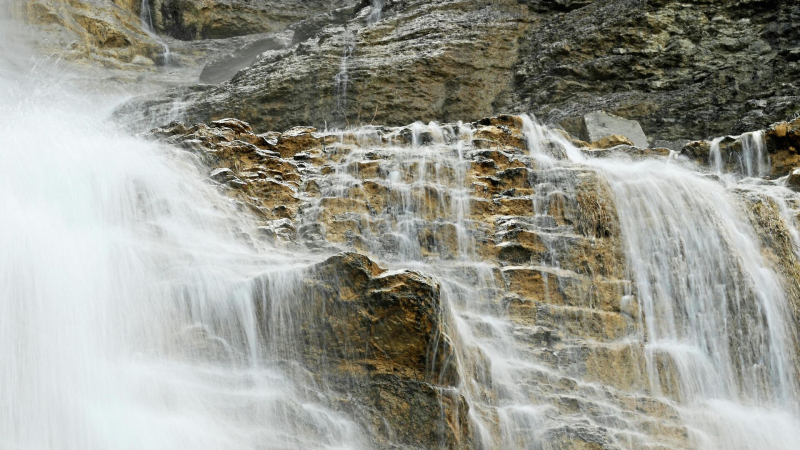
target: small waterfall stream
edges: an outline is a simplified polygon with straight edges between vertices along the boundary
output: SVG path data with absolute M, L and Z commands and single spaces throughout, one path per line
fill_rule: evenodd
M 777 448 L 788 449 L 797 445 L 800 403 L 795 365 L 797 336 L 784 286 L 777 272 L 761 254 L 758 237 L 728 189 L 748 188 L 727 175 L 723 184 L 677 162 L 588 159 L 561 141 L 571 159 L 597 168 L 611 185 L 626 247 L 627 261 L 636 285 L 636 296 L 640 307 L 639 324 L 645 346 L 649 384 L 655 394 L 676 400 L 697 448 L 732 449 Z M 740 177 L 757 177 L 769 172 L 769 160 L 759 131 L 738 137 L 742 150 L 735 158 L 733 170 Z M 718 139 L 712 143 L 711 168 L 721 176 L 724 170 Z M 793 221 L 787 224 L 797 234 Z
M 163 47 L 163 66 L 170 66 L 172 57 L 170 48 L 167 44 L 157 33 L 154 26 L 152 10 L 150 6 L 149 0 L 142 0 L 140 7 L 140 19 L 143 31 Z

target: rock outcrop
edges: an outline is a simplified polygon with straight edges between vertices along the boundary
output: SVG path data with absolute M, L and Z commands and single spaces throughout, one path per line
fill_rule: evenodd
M 723 172 L 738 172 L 748 175 L 755 175 L 766 176 L 774 179 L 791 175 L 795 169 L 800 168 L 800 117 L 790 122 L 780 122 L 772 125 L 767 129 L 752 133 L 746 133 L 739 136 L 727 136 L 711 141 L 693 141 L 686 144 L 681 150 L 682 154 L 703 164 L 709 164 L 714 158 L 714 151 L 718 152 Z M 752 168 L 761 165 L 763 173 L 754 172 Z M 751 172 L 747 173 L 747 166 L 751 166 Z M 792 180 L 790 176 L 790 185 Z
M 404 444 L 424 447 L 472 448 L 477 438 L 465 417 L 468 411 L 494 435 L 501 435 L 494 412 L 498 395 L 513 387 L 490 381 L 494 355 L 486 355 L 479 349 L 448 343 L 457 337 L 447 310 L 475 293 L 461 292 L 458 284 L 483 279 L 488 297 L 501 306 L 522 347 L 562 375 L 533 367 L 525 382 L 537 385 L 537 402 L 557 404 L 558 428 L 548 428 L 545 439 L 571 449 L 613 439 L 609 431 L 570 418 L 578 405 L 556 399 L 577 398 L 589 404 L 600 399 L 574 383 L 573 378 L 607 384 L 613 391 L 606 400 L 635 414 L 653 415 L 669 422 L 653 432 L 664 442 L 685 442 L 685 436 L 670 406 L 648 398 L 645 412 L 636 412 L 644 369 L 643 352 L 636 344 L 595 345 L 599 342 L 623 342 L 635 332 L 636 305 L 622 300 L 630 289 L 614 208 L 607 185 L 593 171 L 584 169 L 543 169 L 530 158 L 519 117 L 503 116 L 465 125 L 365 129 L 358 132 L 326 133 L 299 127 L 283 133 L 255 134 L 246 123 L 230 119 L 188 128 L 176 123 L 152 134 L 197 153 L 214 167 L 210 177 L 244 206 L 260 215 L 263 232 L 276 242 L 325 252 L 356 251 L 395 267 L 407 257 L 429 262 L 443 286 L 418 273 L 403 271 L 385 272 L 360 254 L 340 255 L 310 269 L 288 298 L 304 299 L 290 315 L 293 327 L 275 328 L 300 335 L 274 341 L 303 343 L 296 351 L 310 368 L 325 375 L 333 387 L 344 386 L 355 394 L 357 405 L 343 403 L 336 407 L 351 413 L 361 407 L 367 417 L 382 417 L 393 431 L 366 423 L 380 443 L 390 434 Z M 466 139 L 470 149 L 461 164 L 442 148 L 455 139 Z M 404 203 L 417 219 L 409 235 L 396 226 L 403 213 L 395 208 Z M 465 245 L 493 267 L 484 274 L 464 259 Z M 476 377 L 483 387 L 475 393 L 459 380 Z M 477 238 L 467 244 L 459 227 L 467 227 Z M 407 148 L 409 159 L 400 159 L 392 146 Z M 459 217 L 455 205 L 465 200 L 470 204 Z M 459 186 L 468 186 L 466 199 L 458 200 Z M 573 187 L 565 193 L 554 188 L 554 184 Z M 488 333 L 477 321 L 473 333 Z M 415 151 L 431 159 L 416 160 Z
M 413 271 L 386 271 L 362 254 L 344 253 L 329 258 L 301 273 L 274 273 L 266 276 L 258 283 L 254 298 L 260 303 L 258 309 L 265 339 L 273 354 L 283 356 L 289 362 L 299 361 L 316 377 L 318 384 L 331 386 L 330 406 L 353 415 L 364 429 L 369 430 L 375 446 L 383 448 L 469 448 L 468 407 L 463 398 L 452 390 L 459 382 L 453 347 L 445 331 L 439 285 L 433 279 Z M 440 421 L 445 425 L 441 428 L 430 425 Z
M 142 29 L 137 3 L 132 1 L 115 2 L 107 0 L 64 1 L 58 0 L 30 0 L 21 4 L 17 13 L 44 33 L 46 37 L 37 41 L 44 54 L 55 54 L 71 61 L 95 61 L 108 68 L 148 68 L 154 66 L 163 52 L 163 47 L 157 40 Z
M 266 56 L 226 85 L 167 95 L 167 102 L 186 101 L 188 121 L 207 121 L 228 116 L 240 117 L 261 128 L 284 130 L 296 125 L 337 126 L 377 123 L 399 125 L 417 120 L 453 121 L 507 111 L 529 111 L 578 135 L 583 114 L 600 109 L 639 122 L 652 140 L 696 139 L 761 128 L 795 114 L 799 104 L 793 73 L 798 70 L 797 47 L 800 37 L 793 24 L 800 16 L 800 6 L 788 2 L 732 1 L 683 4 L 673 1 L 648 2 L 631 0 L 565 2 L 525 1 L 478 2 L 462 0 L 442 2 L 399 0 L 385 2 L 378 22 L 370 23 L 371 5 L 355 8 L 348 19 L 329 17 L 297 28 L 294 48 Z M 155 112 L 164 100 L 143 102 Z
M 603 111 L 597 111 L 584 115 L 582 120 L 581 133 L 580 137 L 587 142 L 595 142 L 604 139 L 615 142 L 626 143 L 618 137 L 614 138 L 614 136 L 621 136 L 628 140 L 629 145 L 634 145 L 640 148 L 646 148 L 650 146 L 647 138 L 638 122 L 611 115 Z
M 265 0 L 150 0 L 153 11 L 154 25 L 158 32 L 182 40 L 207 39 L 217 39 L 252 34 L 279 32 L 294 24 L 328 12 L 335 9 L 353 6 L 356 2 L 352 0 L 291 0 L 287 1 Z

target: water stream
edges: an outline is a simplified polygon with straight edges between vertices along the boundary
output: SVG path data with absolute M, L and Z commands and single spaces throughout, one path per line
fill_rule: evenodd
M 149 0 L 142 0 L 140 7 L 140 19 L 143 31 L 149 36 L 162 46 L 163 50 L 162 57 L 164 66 L 170 66 L 172 57 L 171 55 L 171 51 L 168 45 L 157 33 L 154 26 L 152 11 L 150 5 Z

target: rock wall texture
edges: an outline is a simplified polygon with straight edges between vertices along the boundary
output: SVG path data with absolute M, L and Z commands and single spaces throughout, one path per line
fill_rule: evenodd
M 469 124 L 456 123 L 439 126 L 371 127 L 345 132 L 321 132 L 309 126 L 259 134 L 246 123 L 231 118 L 190 127 L 177 123 L 149 132 L 149 136 L 191 151 L 208 163 L 211 181 L 259 219 L 260 233 L 277 244 L 326 254 L 346 251 L 301 273 L 287 298 L 301 299 L 281 309 L 261 293 L 264 316 L 285 317 L 287 327 L 267 317 L 265 332 L 272 342 L 295 343 L 298 348 L 286 350 L 337 391 L 333 407 L 358 417 L 377 448 L 481 448 L 476 423 L 495 445 L 508 441 L 511 448 L 526 448 L 534 434 L 551 448 L 577 449 L 626 448 L 693 448 L 691 433 L 671 397 L 680 395 L 674 379 L 649 380 L 635 284 L 630 277 L 615 202 L 605 178 L 589 166 L 568 163 L 556 140 L 572 140 L 587 157 L 674 158 L 668 149 L 637 149 L 620 136 L 588 144 L 563 133 L 551 136 L 542 151 L 558 161 L 532 158 L 521 117 L 497 116 Z M 789 224 L 800 220 L 800 196 L 786 194 L 789 210 L 756 189 L 733 189 L 762 241 L 764 255 L 786 280 L 786 293 L 796 316 L 800 318 L 800 291 L 792 283 L 800 273 Z M 516 387 L 507 384 L 493 365 L 507 362 L 473 344 L 498 339 L 489 323 L 482 323 L 469 302 L 477 298 L 510 325 L 507 345 L 514 346 L 528 364 Z M 521 428 L 521 435 L 499 427 L 497 413 L 514 388 L 526 392 L 523 401 L 546 406 L 547 413 L 536 428 Z M 776 124 L 762 132 L 771 160 L 797 162 L 799 122 Z M 682 156 L 708 164 L 710 142 L 688 144 Z M 385 270 L 373 261 L 392 268 L 414 266 L 418 270 Z M 266 279 L 263 292 L 288 292 L 269 287 Z M 732 141 L 726 152 L 741 154 Z M 774 177 L 786 171 L 776 164 Z
M 166 101 L 187 101 L 186 118 L 192 122 L 237 116 L 265 129 L 287 129 L 295 125 L 336 126 L 376 123 L 399 125 L 418 120 L 456 121 L 508 111 L 526 111 L 577 134 L 582 114 L 600 109 L 640 122 L 651 141 L 702 138 L 760 128 L 797 114 L 799 107 L 795 73 L 800 67 L 800 33 L 795 25 L 800 18 L 800 5 L 791 1 L 710 1 L 696 2 L 625 0 L 599 1 L 468 1 L 386 0 L 378 22 L 370 20 L 372 6 L 364 4 L 296 25 L 295 46 L 282 52 L 270 53 L 226 84 L 169 94 Z M 144 101 L 155 114 L 165 99 Z
M 150 0 L 153 9 L 154 25 L 157 31 L 175 38 L 184 40 L 203 39 L 215 39 L 252 34 L 283 31 L 290 25 L 342 7 L 350 6 L 355 1 L 349 0 L 291 0 L 287 1 L 273 0 Z
M 127 0 L 116 2 L 108 0 L 65 1 L 61 0 L 30 0 L 17 5 L 17 13 L 46 34 L 37 40 L 44 53 L 57 55 L 71 61 L 93 61 L 110 68 L 130 68 L 136 66 L 153 66 L 164 50 L 153 36 L 148 35 L 142 28 L 139 16 L 139 3 Z

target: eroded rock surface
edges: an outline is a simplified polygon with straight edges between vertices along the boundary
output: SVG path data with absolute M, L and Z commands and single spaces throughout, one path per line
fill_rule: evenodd
M 246 123 L 231 118 L 187 127 L 178 123 L 152 131 L 152 135 L 197 153 L 210 164 L 210 178 L 243 206 L 259 214 L 262 232 L 278 244 L 326 254 L 347 251 L 309 269 L 287 285 L 265 278 L 263 315 L 291 321 L 292 327 L 268 318 L 265 333 L 292 332 L 291 338 L 275 338 L 275 342 L 295 342 L 288 354 L 300 355 L 304 365 L 330 382 L 334 407 L 352 415 L 384 419 L 360 422 L 378 446 L 473 448 L 507 441 L 512 448 L 543 441 L 556 448 L 693 448 L 692 434 L 675 402 L 681 397 L 681 384 L 668 374 L 677 369 L 666 355 L 647 354 L 636 282 L 632 281 L 614 195 L 604 175 L 591 165 L 568 162 L 562 142 L 573 142 L 586 158 L 619 158 L 623 161 L 681 158 L 667 149 L 640 149 L 619 137 L 590 144 L 555 130 L 530 148 L 534 124 L 516 116 L 496 116 L 468 124 L 414 124 L 403 127 L 368 127 L 346 132 L 324 132 L 308 127 L 258 134 Z M 797 196 L 776 181 L 734 191 L 761 241 L 764 257 L 779 271 L 793 314 L 800 315 L 800 291 L 790 285 L 800 273 L 793 234 L 800 209 Z M 759 135 L 790 152 L 794 124 L 777 124 Z M 508 402 L 539 405 L 537 433 L 530 433 L 532 416 L 506 414 Z M 700 163 L 707 166 L 710 143 L 693 143 Z M 509 382 L 507 369 L 519 363 L 525 368 Z M 281 295 L 302 301 L 275 309 Z M 749 305 L 742 314 L 756 314 Z M 653 363 L 660 370 L 652 379 Z
M 470 445 L 469 427 L 466 418 L 468 407 L 463 398 L 452 388 L 460 382 L 453 349 L 442 322 L 440 288 L 436 281 L 417 272 L 407 270 L 387 271 L 365 256 L 353 253 L 341 253 L 313 266 L 300 273 L 267 275 L 259 283 L 254 297 L 261 301 L 258 309 L 265 339 L 275 354 L 282 355 L 289 361 L 299 360 L 314 376 L 319 384 L 331 387 L 330 401 L 335 408 L 348 412 L 370 433 L 375 446 L 386 448 L 464 448 Z M 441 429 L 430 424 L 440 421 L 446 425 Z
M 297 28 L 294 48 L 264 58 L 225 85 L 186 93 L 173 92 L 167 100 L 188 101 L 187 118 L 191 121 L 205 121 L 234 115 L 264 129 L 284 130 L 296 125 L 339 126 L 378 123 L 401 125 L 417 120 L 453 121 L 510 111 L 534 112 L 541 119 L 559 125 L 578 135 L 583 114 L 600 109 L 640 122 L 650 140 L 698 139 L 762 128 L 796 114 L 798 103 L 797 88 L 793 75 L 797 71 L 800 36 L 792 24 L 798 20 L 800 7 L 790 2 L 732 1 L 685 4 L 673 1 L 646 2 L 630 0 L 565 2 L 515 1 L 478 2 L 459 0 L 443 2 L 401 0 L 384 2 L 379 22 L 369 21 L 371 5 L 353 9 L 350 16 L 312 20 Z M 145 103 L 154 111 L 164 106 L 161 100 Z
M 290 25 L 328 12 L 335 9 L 350 6 L 357 3 L 353 0 L 291 0 L 287 1 L 265 0 L 150 0 L 156 30 L 163 34 L 182 40 L 226 38 L 236 36 L 283 31 Z

